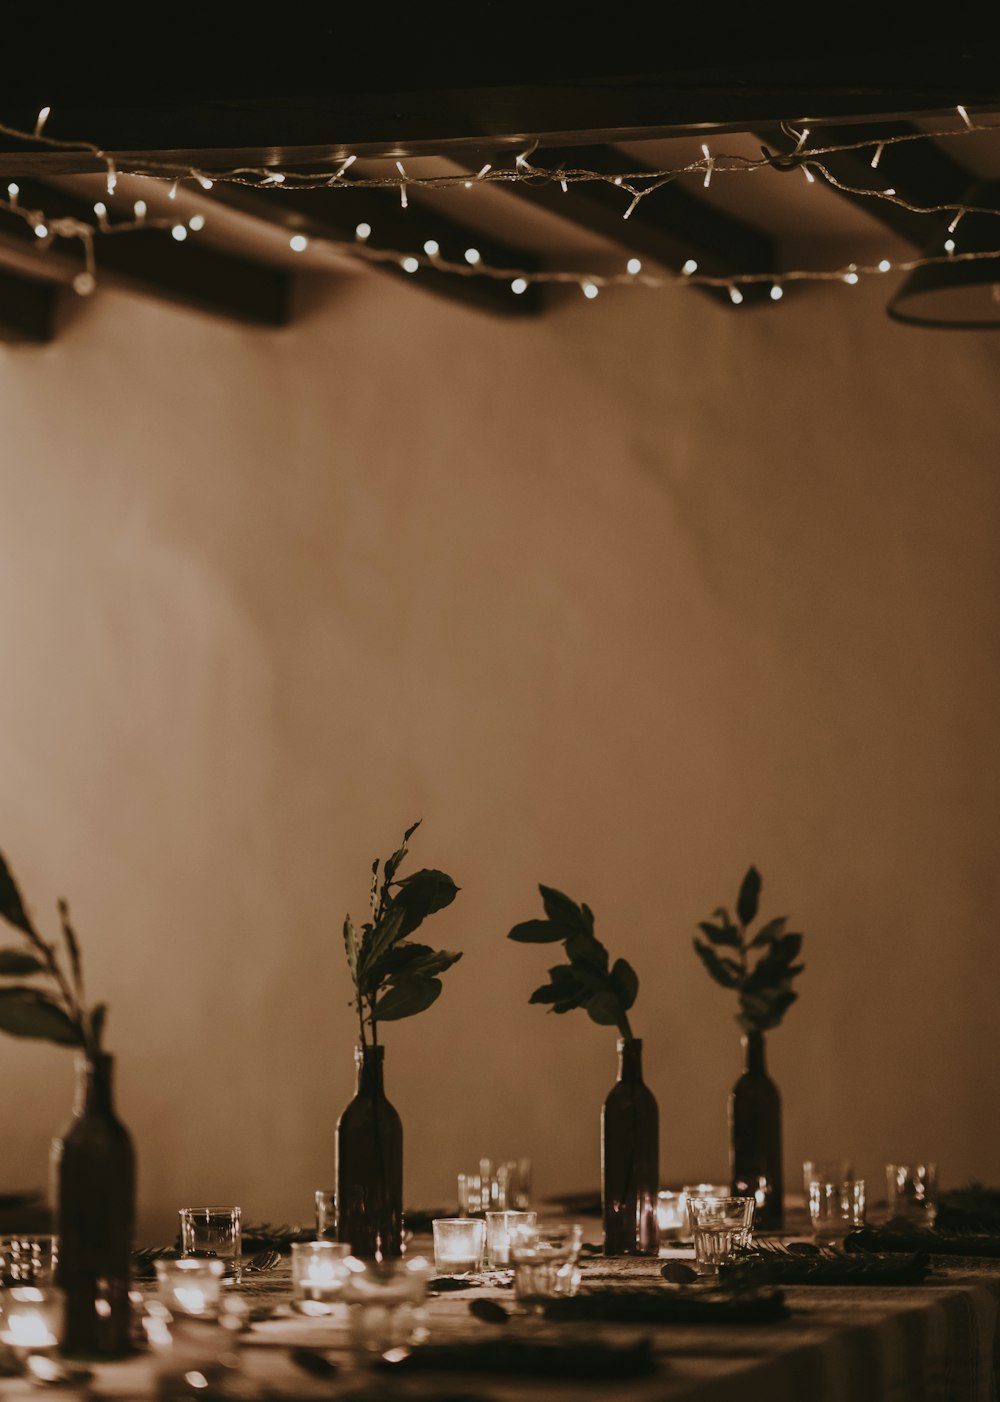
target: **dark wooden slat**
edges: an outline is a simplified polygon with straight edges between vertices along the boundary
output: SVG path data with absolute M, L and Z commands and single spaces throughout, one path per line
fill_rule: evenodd
M 227 206 L 310 237 L 354 244 L 358 223 L 368 223 L 372 230 L 367 246 L 422 256 L 424 242 L 433 239 L 440 245 L 440 257 L 467 267 L 463 256 L 468 248 L 477 248 L 485 265 L 534 272 L 540 265 L 537 258 L 421 205 L 418 196 L 412 193 L 404 210 L 398 195 L 390 191 L 345 188 L 312 190 L 249 190 L 238 186 L 217 184 L 211 197 Z M 508 316 L 532 315 L 542 310 L 542 290 L 534 283 L 519 295 L 512 292 L 509 278 L 497 279 L 483 275 L 463 275 L 422 265 L 416 273 L 407 273 L 396 260 L 367 263 L 378 272 L 471 307 Z
M 522 200 L 539 205 L 589 231 L 617 244 L 627 254 L 650 260 L 671 271 L 678 273 L 688 259 L 696 260 L 699 272 L 724 278 L 742 272 L 774 272 L 775 252 L 771 238 L 746 222 L 715 207 L 675 181 L 643 198 L 626 220 L 631 196 L 607 182 L 570 183 L 564 194 L 557 179 L 545 184 L 518 184 L 507 187 Z M 532 157 L 533 164 L 552 170 L 576 167 L 626 176 L 643 169 L 611 146 L 549 150 Z M 747 284 L 741 289 L 746 303 L 769 300 L 770 290 L 766 284 Z M 696 289 L 733 308 L 728 289 L 695 285 Z
M 862 190 L 883 190 L 891 188 L 911 203 L 927 206 L 959 201 L 976 177 L 930 140 L 909 141 L 885 147 L 875 170 L 870 167 L 878 140 L 915 133 L 918 129 L 907 123 L 881 123 L 870 128 L 823 125 L 811 131 L 810 145 L 847 144 L 871 137 L 873 145 L 853 151 L 835 153 L 822 158 L 822 163 L 840 183 Z M 934 237 L 939 225 L 948 219 L 913 212 L 888 200 L 852 193 L 827 184 L 837 194 L 918 248 L 923 248 Z M 793 145 L 786 136 L 771 129 L 758 132 L 762 141 L 773 152 L 787 151 Z
M 55 337 L 57 309 L 60 293 L 59 285 L 17 275 L 0 267 L 0 341 L 8 343 L 24 343 L 45 344 Z
M 105 279 L 167 301 L 255 325 L 282 326 L 290 319 L 292 277 L 280 269 L 227 254 L 198 241 L 194 234 L 181 243 L 171 237 L 169 230 L 152 228 L 119 234 L 97 235 L 95 245 L 98 281 Z M 23 207 L 41 210 L 50 218 L 72 218 L 95 225 L 92 205 L 52 185 L 21 179 L 19 200 Z M 11 214 L 3 219 L 4 235 L 28 247 L 37 247 L 36 237 L 24 221 Z M 72 242 L 59 240 L 57 253 L 39 253 L 39 257 L 72 257 Z

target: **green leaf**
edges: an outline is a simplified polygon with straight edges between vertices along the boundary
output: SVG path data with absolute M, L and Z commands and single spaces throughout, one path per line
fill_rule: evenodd
M 563 938 L 568 931 L 578 930 L 587 932 L 587 924 L 579 906 L 562 892 L 540 884 L 539 889 L 542 896 L 544 909 L 549 919 L 564 927 Z
M 632 967 L 623 959 L 617 959 L 614 964 L 611 971 L 611 977 L 617 989 L 622 1007 L 626 1011 L 633 1006 L 638 992 L 638 978 Z
M 45 1040 L 60 1044 L 78 1046 L 82 1044 L 80 1030 L 56 1003 L 36 989 L 24 985 L 0 989 L 0 1030 L 15 1036 Z
M 797 956 L 801 948 L 803 937 L 800 933 L 792 933 L 782 936 L 773 943 L 771 957 L 785 965 L 791 964 Z
M 0 974 L 5 976 L 28 975 L 45 972 L 45 967 L 34 955 L 18 949 L 5 949 L 0 951 Z
M 18 888 L 2 854 L 0 854 L 0 917 L 29 935 L 34 935 L 33 927 L 27 914 Z
M 393 880 L 397 870 L 407 853 L 409 839 L 419 826 L 421 820 L 417 820 L 417 822 L 410 826 L 404 833 L 400 846 L 384 864 L 383 887 L 387 888 Z
M 459 961 L 462 957 L 461 952 L 435 951 L 431 949 L 414 961 L 408 962 L 405 967 L 406 976 L 417 976 L 425 978 L 433 977 L 442 973 Z M 391 951 L 388 957 L 391 959 L 399 950 L 409 948 L 403 945 Z M 426 947 L 420 946 L 410 946 L 414 948 L 421 949 Z
M 595 922 L 593 913 L 586 903 L 581 903 L 580 909 L 584 926 L 587 932 L 593 935 Z
M 357 940 L 351 919 L 349 915 L 344 918 L 343 935 L 346 954 L 352 981 L 357 982 L 357 977 L 359 953 Z
M 567 955 L 575 965 L 583 964 L 591 967 L 603 973 L 607 973 L 609 966 L 609 956 L 607 950 L 596 937 L 581 931 L 567 936 L 564 942 Z
M 756 918 L 762 882 L 760 875 L 755 866 L 751 866 L 744 877 L 740 890 L 737 903 L 737 917 L 745 928 Z
M 733 966 L 733 961 L 721 959 L 710 945 L 705 944 L 695 938 L 693 942 L 695 948 L 710 974 L 718 983 L 727 988 L 737 988 L 741 981 L 741 972 L 738 966 Z
M 564 996 L 558 988 L 550 983 L 541 986 L 534 991 L 529 998 L 529 1004 L 552 1004 L 558 1001 Z
M 442 985 L 439 979 L 402 976 L 396 978 L 375 1005 L 374 1015 L 377 1022 L 399 1020 L 423 1012 L 435 1001 L 442 991 Z
M 379 920 L 366 934 L 359 961 L 358 972 L 359 981 L 363 981 L 385 953 L 402 938 L 402 928 L 405 918 L 405 912 L 394 907 Z
M 698 927 L 713 944 L 731 947 L 739 948 L 740 944 L 739 934 L 735 927 L 730 925 L 724 926 L 717 926 L 708 922 L 699 922 Z
M 610 991 L 596 994 L 588 999 L 585 1005 L 588 1014 L 592 1020 L 601 1025 L 621 1025 L 624 1011 L 617 996 Z
M 536 919 L 519 923 L 509 931 L 507 938 L 517 942 L 532 943 L 553 943 L 560 942 L 565 935 L 558 926 L 547 920 L 540 920 Z
M 447 906 L 454 900 L 459 888 L 448 874 L 433 869 L 422 869 L 397 883 L 393 899 L 393 908 L 403 910 L 402 937 L 411 934 L 427 916 Z
M 762 927 L 747 947 L 761 947 L 778 939 L 781 935 L 787 922 L 787 917 L 777 917 Z

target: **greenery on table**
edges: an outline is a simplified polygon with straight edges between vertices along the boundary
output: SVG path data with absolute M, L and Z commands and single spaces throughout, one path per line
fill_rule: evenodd
M 763 1032 L 777 1027 L 788 1009 L 798 996 L 792 987 L 792 981 L 806 966 L 795 962 L 801 948 L 803 934 L 786 931 L 788 917 L 777 917 L 762 925 L 752 937 L 748 927 L 757 919 L 762 880 L 756 866 L 751 866 L 742 880 L 736 903 L 736 920 L 732 919 L 726 907 L 717 908 L 711 921 L 698 922 L 705 939 L 694 938 L 694 947 L 713 979 L 725 988 L 738 990 L 739 1004 L 736 1020 L 744 1032 Z
M 545 918 L 529 920 L 515 925 L 508 933 L 508 939 L 524 943 L 563 943 L 568 962 L 549 968 L 549 982 L 532 992 L 529 1003 L 548 1004 L 551 1012 L 561 1014 L 582 1007 L 595 1023 L 617 1027 L 623 1039 L 634 1039 L 627 1013 L 636 1000 L 639 978 L 626 960 L 618 959 L 611 965 L 607 950 L 594 934 L 595 916 L 586 904 L 579 905 L 560 891 L 540 884 Z
M 397 880 L 397 872 L 408 852 L 408 842 L 420 824 L 419 820 L 406 830 L 399 848 L 381 864 L 377 857 L 372 864 L 371 919 L 362 925 L 359 939 L 349 914 L 343 924 L 344 947 L 355 990 L 354 1005 L 358 1014 L 362 1045 L 378 1045 L 378 1023 L 410 1017 L 429 1008 L 443 989 L 439 976 L 462 957 L 460 953 L 434 949 L 409 938 L 429 915 L 451 904 L 459 889 L 450 876 L 436 869 L 423 869 Z
M 0 1031 L 13 1035 L 80 1047 L 91 1057 L 100 1053 L 106 1013 L 104 1003 L 88 1008 L 84 993 L 81 953 L 65 899 L 58 902 L 63 949 L 46 941 L 34 926 L 16 882 L 5 860 L 0 854 L 0 917 L 26 938 L 20 947 L 0 948 Z

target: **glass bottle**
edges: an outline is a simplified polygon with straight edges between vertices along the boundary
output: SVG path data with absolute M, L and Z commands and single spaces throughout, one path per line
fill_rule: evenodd
M 384 1260 L 402 1255 L 402 1128 L 400 1117 L 385 1095 L 383 1080 L 384 1047 L 365 1045 L 356 1048 L 357 1092 L 338 1119 L 336 1143 L 336 1182 L 339 1241 L 349 1243 L 353 1254 L 362 1259 Z
M 602 1193 L 605 1253 L 609 1255 L 658 1254 L 656 1209 L 659 1184 L 659 1126 L 657 1101 L 642 1079 L 642 1040 L 619 1038 L 617 1045 L 619 1060 L 618 1080 L 606 1099 L 602 1112 Z
M 76 1094 L 72 1121 L 61 1137 L 53 1140 L 51 1156 L 52 1196 L 58 1245 L 56 1283 L 65 1293 L 65 1322 L 61 1347 L 69 1357 L 115 1358 L 131 1352 L 130 1270 L 134 1228 L 135 1158 L 131 1136 L 115 1114 L 112 1089 L 113 1057 L 80 1053 L 76 1059 Z
M 766 1071 L 764 1033 L 752 1030 L 742 1037 L 743 1070 L 730 1095 L 729 1108 L 732 1192 L 739 1196 L 753 1196 L 756 1200 L 754 1226 L 762 1230 L 780 1230 L 783 1226 L 783 1191 L 780 1093 Z

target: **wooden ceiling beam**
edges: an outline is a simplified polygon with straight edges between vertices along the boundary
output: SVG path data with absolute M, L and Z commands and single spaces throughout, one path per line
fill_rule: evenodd
M 223 253 L 192 236 L 179 243 L 166 228 L 151 228 L 114 234 L 95 234 L 94 241 L 98 285 L 103 280 L 173 303 L 254 325 L 283 326 L 290 320 L 292 277 L 272 266 Z M 19 182 L 19 202 L 23 207 L 43 212 L 50 220 L 67 218 L 97 226 L 92 204 L 55 186 L 22 178 Z M 4 214 L 0 219 L 5 240 L 21 248 L 36 250 L 40 266 L 43 260 L 53 260 L 66 276 L 67 265 L 78 264 L 77 272 L 83 269 L 83 257 L 71 240 L 59 240 L 52 249 L 42 250 L 31 227 L 18 215 Z
M 774 241 L 746 222 L 715 207 L 674 181 L 644 197 L 625 219 L 632 197 L 611 183 L 594 181 L 570 183 L 564 193 L 558 180 L 558 169 L 577 167 L 626 177 L 643 169 L 612 146 L 550 150 L 532 156 L 532 164 L 555 172 L 551 183 L 518 183 L 505 187 L 521 200 L 539 206 L 620 247 L 625 254 L 653 261 L 664 269 L 678 274 L 688 260 L 696 261 L 699 273 L 726 278 L 743 273 L 768 273 L 776 270 Z M 741 287 L 745 303 L 769 301 L 770 289 L 766 283 L 752 283 Z M 728 289 L 695 284 L 693 288 L 733 308 Z
M 515 270 L 529 272 L 540 269 L 538 258 L 420 204 L 419 195 L 411 192 L 405 209 L 397 192 L 352 187 L 346 182 L 336 189 L 300 190 L 277 188 L 260 191 L 220 182 L 214 186 L 210 198 L 232 208 L 313 239 L 342 244 L 357 246 L 357 225 L 366 223 L 372 231 L 364 243 L 371 249 L 391 250 L 422 260 L 416 272 L 405 271 L 400 258 L 363 261 L 380 274 L 405 281 L 420 289 L 479 310 L 510 316 L 536 315 L 542 308 L 542 288 L 532 283 L 518 296 L 510 287 Z M 463 266 L 464 274 L 435 268 L 423 249 L 430 239 L 439 246 L 441 259 Z M 468 249 L 476 249 L 484 266 L 510 270 L 503 279 L 476 272 L 464 256 Z
M 11 344 L 44 344 L 54 339 L 60 291 L 58 284 L 20 275 L 6 268 L 0 268 L 0 341 Z

